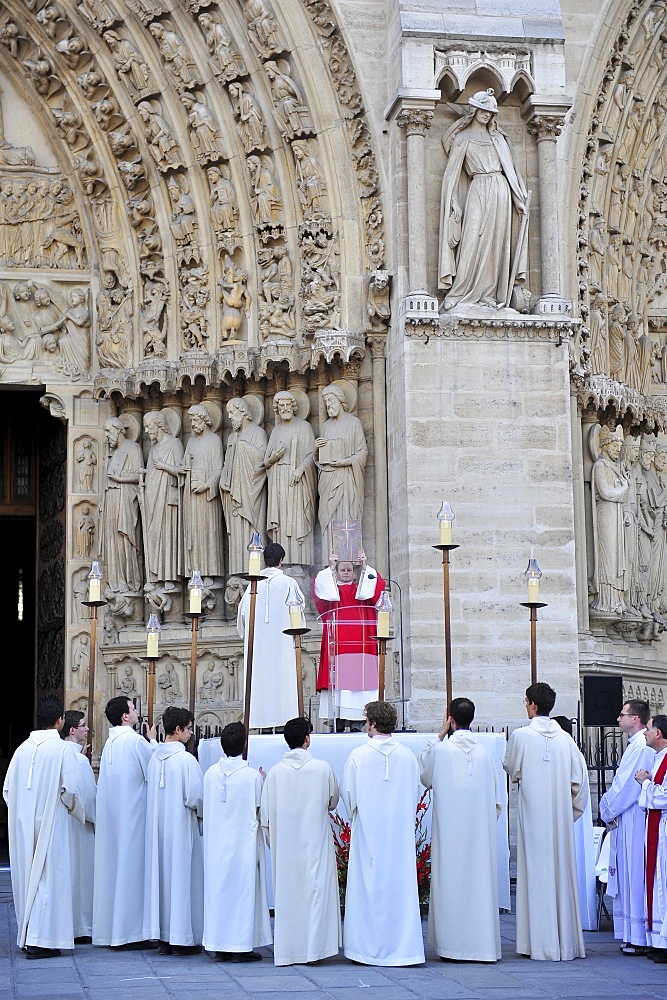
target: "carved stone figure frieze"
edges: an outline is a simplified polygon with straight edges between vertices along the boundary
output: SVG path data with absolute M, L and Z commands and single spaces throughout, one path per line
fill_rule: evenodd
M 148 65 L 132 42 L 128 39 L 120 37 L 116 31 L 105 31 L 103 37 L 111 51 L 115 69 L 133 99 L 142 98 L 156 92 L 157 88 L 152 78 Z
M 259 228 L 267 227 L 274 232 L 278 232 L 283 223 L 283 203 L 275 176 L 272 159 L 267 155 L 254 155 L 247 158 L 248 169 L 250 174 L 252 191 L 251 198 L 255 225 Z
M 228 164 L 224 163 L 219 165 L 209 166 L 206 172 L 210 188 L 210 201 L 212 222 L 218 238 L 218 248 L 224 245 L 226 234 L 238 235 L 237 230 L 239 211 L 236 193 L 231 178 L 231 173 Z
M 78 480 L 78 492 L 86 493 L 90 493 L 94 492 L 95 482 L 95 475 L 97 464 L 97 453 L 95 443 L 88 437 L 84 437 L 78 444 L 75 454 Z
M 225 26 L 208 12 L 199 15 L 198 21 L 203 31 L 215 74 L 222 83 L 226 83 L 248 73 L 241 54 L 233 47 L 232 39 Z
M 168 182 L 168 188 L 172 209 L 170 225 L 171 232 L 179 250 L 179 261 L 185 264 L 192 260 L 199 261 L 200 252 L 196 242 L 198 230 L 195 201 L 190 192 L 188 181 L 185 175 L 170 175 Z
M 528 196 L 523 180 L 515 164 L 510 145 L 496 123 L 497 103 L 492 91 L 476 93 L 469 101 L 470 111 L 446 133 L 443 140 L 447 161 L 442 182 L 438 286 L 445 291 L 445 309 L 468 305 L 503 308 L 509 305 L 514 283 L 522 284 L 527 275 L 527 228 Z M 511 219 L 513 209 L 525 224 L 518 226 L 518 238 L 513 241 Z M 459 194 L 463 177 L 469 180 L 467 195 L 463 203 Z
M 221 440 L 212 429 L 213 419 L 206 405 L 195 404 L 188 409 L 192 431 L 185 450 L 183 468 L 183 485 L 182 506 L 184 545 L 184 575 L 189 577 L 195 569 L 207 577 L 224 577 L 222 526 L 222 508 L 219 483 L 224 462 Z
M 241 0 L 243 13 L 248 27 L 249 38 L 261 57 L 266 58 L 280 53 L 285 47 L 275 18 L 273 14 L 268 0 Z
M 75 547 L 75 555 L 79 558 L 89 560 L 95 543 L 96 527 L 95 520 L 91 513 L 91 507 L 87 504 L 83 504 L 78 510 L 76 515 L 74 535 Z
M 90 636 L 86 633 L 82 633 L 76 638 L 73 649 L 71 670 L 76 676 L 74 682 L 77 687 L 85 687 L 88 683 L 88 674 L 90 662 Z
M 263 150 L 267 148 L 268 144 L 264 119 L 259 105 L 251 93 L 241 83 L 231 82 L 228 88 L 233 110 L 238 122 L 239 131 L 243 144 L 246 153 L 251 153 L 256 150 Z
M 161 16 L 167 12 L 162 0 L 123 0 L 125 6 L 141 20 L 145 24 L 156 18 Z
M 247 546 L 254 530 L 258 531 L 263 539 L 266 535 L 266 515 L 267 505 L 266 488 L 267 474 L 264 461 L 268 441 L 266 433 L 259 424 L 262 408 L 261 401 L 256 397 L 247 396 L 230 400 L 225 407 L 233 429 L 228 439 L 220 485 L 228 542 L 229 561 L 228 570 L 229 574 L 243 574 L 247 568 Z
M 168 660 L 164 665 L 164 670 L 157 677 L 157 685 L 159 689 L 159 698 L 164 704 L 171 705 L 181 701 L 181 688 L 179 679 L 175 664 Z
M 181 36 L 161 22 L 154 22 L 149 25 L 149 31 L 156 41 L 165 66 L 177 89 L 189 88 L 198 83 L 196 65 L 192 54 Z
M 591 477 L 591 489 L 593 509 L 594 573 L 591 588 L 593 599 L 590 604 L 591 610 L 610 615 L 622 615 L 626 609 L 624 598 L 626 587 L 625 535 L 624 526 L 624 506 L 628 498 L 629 485 L 619 461 L 623 439 L 623 432 L 620 426 L 613 430 L 605 426 L 600 429 L 599 439 L 600 455 L 594 462 Z
M 276 423 L 268 442 L 264 463 L 268 473 L 268 496 L 267 529 L 270 539 L 281 544 L 286 551 L 285 562 L 312 566 L 314 557 L 313 528 L 315 517 L 315 489 L 314 460 L 315 438 L 312 428 L 305 418 L 308 412 L 308 398 L 297 398 L 297 390 L 276 392 L 273 403 Z
M 191 129 L 191 136 L 198 162 L 203 165 L 220 160 L 224 155 L 222 148 L 222 133 L 216 121 L 206 105 L 203 95 L 196 95 L 189 91 L 185 91 L 180 97 L 181 102 L 186 110 Z
M 349 411 L 349 402 L 342 385 L 333 383 L 323 390 L 322 396 L 328 416 L 315 443 L 317 454 L 315 463 L 319 471 L 318 483 L 319 501 L 319 521 L 322 533 L 322 551 L 329 553 L 333 550 L 332 520 L 361 520 L 364 506 L 364 474 L 368 451 L 365 437 L 360 420 Z
M 212 658 L 206 664 L 201 675 L 201 684 L 198 689 L 198 701 L 205 704 L 221 703 L 223 699 L 223 673 L 222 666 Z
M 177 422 L 175 411 L 149 411 L 144 417 L 144 427 L 151 444 L 146 466 L 145 478 L 141 492 L 145 545 L 145 576 L 147 583 L 175 581 L 182 575 L 180 563 L 181 549 L 180 532 L 181 528 L 180 507 L 179 471 L 183 462 L 184 448 L 175 433 Z
M 221 339 L 223 343 L 229 340 L 239 340 L 244 316 L 249 317 L 251 310 L 252 300 L 247 288 L 248 273 L 244 268 L 236 266 L 232 258 L 228 254 L 223 261 L 223 273 L 218 282 L 219 292 L 219 299 L 222 309 L 220 324 Z
M 23 175 L 22 179 L 0 174 L 0 263 L 4 266 L 24 266 L 63 269 L 83 268 L 86 263 L 85 245 L 78 211 L 75 207 L 72 191 L 62 178 Z
M 172 128 L 164 116 L 160 113 L 161 109 L 158 101 L 145 101 L 138 102 L 137 109 L 144 126 L 144 133 L 149 145 L 151 153 L 159 169 L 163 172 L 183 165 L 183 157 Z
M 325 229 L 318 228 L 312 231 L 307 228 L 300 230 L 300 240 L 302 252 L 300 297 L 303 328 L 306 332 L 311 333 L 324 328 L 337 326 L 339 319 L 340 266 L 337 249 L 337 241 L 334 235 Z
M 138 489 L 143 462 L 143 458 L 140 445 L 130 437 L 126 422 L 114 416 L 105 422 L 105 435 L 109 450 L 106 466 L 102 503 L 100 537 L 100 555 L 103 560 L 107 585 L 113 594 L 135 593 L 141 588 L 142 577 L 140 569 L 140 535 Z
M 289 138 L 308 134 L 313 132 L 313 126 L 308 109 L 305 104 L 302 94 L 289 73 L 289 63 L 285 60 L 270 60 L 264 63 L 264 69 L 269 81 L 274 110 L 274 116 L 283 136 Z
M 18 282 L 13 286 L 11 301 L 6 285 L 0 286 L 0 358 L 5 364 L 14 362 L 44 360 L 50 362 L 54 369 L 75 380 L 80 378 L 90 368 L 90 334 L 91 318 L 87 303 L 88 293 L 82 288 L 70 289 L 62 306 L 55 303 L 48 288 L 31 282 Z
M 122 671 L 118 677 L 118 692 L 130 699 L 139 697 L 139 693 L 133 668 L 131 664 L 126 663 Z
M 330 214 L 326 183 L 318 153 L 318 147 L 315 140 L 298 140 L 293 142 L 291 146 L 295 161 L 295 166 L 297 190 L 304 219 L 310 220 L 327 218 Z
M 180 277 L 181 287 L 181 306 L 180 315 L 183 350 L 206 350 L 209 333 L 209 327 L 207 309 L 210 298 L 210 291 L 208 283 L 208 270 L 204 267 L 182 272 Z

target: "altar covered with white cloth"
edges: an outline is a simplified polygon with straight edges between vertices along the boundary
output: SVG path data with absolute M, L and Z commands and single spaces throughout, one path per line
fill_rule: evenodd
M 510 896 L 507 782 L 502 766 L 506 745 L 505 735 L 501 733 L 474 733 L 480 743 L 492 756 L 505 790 L 502 799 L 502 810 L 498 820 L 498 896 L 500 909 L 511 910 Z M 369 738 L 365 733 L 319 734 L 312 733 L 311 738 L 311 750 L 314 756 L 325 760 L 330 764 L 340 784 L 345 762 L 351 751 Z M 281 759 L 288 748 L 282 735 L 249 735 L 248 761 L 253 768 L 262 767 L 266 772 Z M 199 762 L 204 772 L 217 761 L 222 753 L 219 739 L 200 739 L 198 750 Z M 409 732 L 395 732 L 395 738 L 410 748 L 417 757 L 428 742 L 437 738 L 437 734 Z M 430 839 L 431 810 L 430 805 L 423 820 Z M 347 820 L 344 802 L 340 799 L 337 810 Z M 269 885 L 270 898 L 272 893 Z

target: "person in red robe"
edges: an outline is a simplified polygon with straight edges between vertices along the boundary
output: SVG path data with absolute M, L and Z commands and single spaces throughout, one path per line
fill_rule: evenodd
M 355 568 L 353 562 L 341 561 L 332 553 L 331 565 L 317 574 L 313 582 L 313 598 L 323 624 L 319 669 L 316 688 L 320 694 L 319 718 L 334 719 L 336 732 L 343 732 L 349 724 L 350 731 L 359 731 L 363 725 L 365 703 L 377 699 L 378 686 L 377 627 L 377 614 L 375 605 L 385 587 L 385 582 L 373 567 L 368 566 L 362 555 L 360 580 L 355 582 Z

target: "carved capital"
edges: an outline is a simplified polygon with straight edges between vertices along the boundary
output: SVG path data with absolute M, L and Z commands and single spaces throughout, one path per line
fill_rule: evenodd
M 341 377 L 347 379 L 358 381 L 361 370 L 361 358 L 353 354 L 348 361 L 342 363 L 340 367 Z
M 386 349 L 387 337 L 383 333 L 382 335 L 376 334 L 367 337 L 367 343 L 370 347 L 372 361 L 383 360 L 386 358 Z
M 546 140 L 552 141 L 556 141 L 564 126 L 566 117 L 562 114 L 549 114 L 541 113 L 534 116 L 528 123 L 527 127 L 529 133 L 536 136 L 538 142 Z
M 424 136 L 426 128 L 430 128 L 433 117 L 433 112 L 425 109 L 406 108 L 400 111 L 396 119 L 398 126 L 405 129 L 407 136 L 416 135 Z

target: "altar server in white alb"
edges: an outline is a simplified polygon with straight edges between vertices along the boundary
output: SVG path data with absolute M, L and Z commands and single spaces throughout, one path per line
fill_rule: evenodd
M 667 964 L 667 715 L 656 715 L 649 722 L 646 734 L 647 744 L 655 753 L 651 770 L 639 769 L 634 778 L 641 787 L 639 804 L 647 813 L 646 838 L 646 899 L 648 958 L 659 964 Z
M 285 556 L 285 549 L 279 543 L 269 543 L 264 550 L 265 567 L 261 574 L 264 578 L 257 585 L 253 667 L 249 729 L 266 729 L 282 726 L 286 720 L 295 716 L 298 710 L 295 651 L 293 637 L 283 632 L 290 627 L 289 610 L 286 602 L 291 586 L 303 601 L 304 597 L 296 581 L 284 573 L 280 566 Z M 237 620 L 237 630 L 244 643 L 244 671 L 247 659 L 250 606 L 250 589 L 248 586 L 239 605 Z
M 57 699 L 47 699 L 38 708 L 38 728 L 17 748 L 9 764 L 3 788 L 3 796 L 8 808 L 9 849 L 13 897 L 18 929 L 17 943 L 20 949 L 25 947 L 28 960 L 60 956 L 60 949 L 74 948 L 74 909 L 71 888 L 78 874 L 72 867 L 72 827 L 70 817 L 83 824 L 84 818 L 80 778 L 73 756 L 58 735 L 63 723 L 63 706 Z
M 261 822 L 271 853 L 274 897 L 274 962 L 276 966 L 314 962 L 337 954 L 340 946 L 340 905 L 333 839 L 329 811 L 335 808 L 339 799 L 338 783 L 329 764 L 314 757 L 309 751 L 311 726 L 307 718 L 294 718 L 284 725 L 284 737 L 290 749 L 269 772 L 262 791 Z
M 159 744 L 149 763 L 147 784 L 145 891 L 144 896 L 144 938 L 158 940 L 161 954 L 190 955 L 201 951 L 203 925 L 203 854 L 201 832 L 203 809 L 203 774 L 196 758 L 186 751 L 185 744 L 191 739 L 193 731 L 193 715 L 188 709 L 171 706 L 165 709 L 162 720 L 166 742 Z
M 203 834 L 204 854 L 204 919 L 203 946 L 206 951 L 214 952 L 217 961 L 246 962 L 261 960 L 262 956 L 255 948 L 272 944 L 272 936 L 266 886 L 265 851 L 260 822 L 260 810 L 263 781 L 260 772 L 250 767 L 242 755 L 247 742 L 245 728 L 240 721 L 225 726 L 220 737 L 224 756 L 204 774 Z
M 468 698 L 457 698 L 452 701 L 437 740 L 430 742 L 419 756 L 421 782 L 433 791 L 431 850 L 431 881 L 427 941 L 440 957 L 468 961 L 493 962 L 501 958 L 498 893 L 497 846 L 497 821 L 502 809 L 502 788 L 494 760 L 470 731 L 475 709 L 474 704 Z
M 516 951 L 538 960 L 565 961 L 585 957 L 585 952 L 579 904 L 573 821 L 583 813 L 589 795 L 585 761 L 571 737 L 549 715 L 555 703 L 557 693 L 547 684 L 539 682 L 526 689 L 525 705 L 530 724 L 511 733 L 503 766 L 513 782 L 518 783 L 517 876 L 516 905 Z
M 84 751 L 88 730 L 84 713 L 76 710 L 65 711 L 63 728 L 59 734 L 72 754 L 80 775 L 84 822 L 80 823 L 71 816 L 72 834 L 72 867 L 76 874 L 71 887 L 74 907 L 74 923 L 75 943 L 89 943 L 92 939 L 93 893 L 95 837 L 96 798 L 97 786 L 90 762 Z
M 93 919 L 93 944 L 116 947 L 137 948 L 144 947 L 143 929 L 147 772 L 150 759 L 157 746 L 154 726 L 149 732 L 150 742 L 133 729 L 138 721 L 138 713 L 132 701 L 125 696 L 117 696 L 107 703 L 105 714 L 112 727 L 101 756 L 96 807 L 96 832 Z
M 365 709 L 369 739 L 350 753 L 345 765 L 341 792 L 352 826 L 346 895 L 343 944 L 346 957 L 364 964 L 386 966 L 405 966 L 424 963 L 424 952 L 417 882 L 415 841 L 415 811 L 419 796 L 419 774 L 417 760 L 413 752 L 391 736 L 397 722 L 396 708 L 385 700 L 367 703 Z
M 633 777 L 639 769 L 650 771 L 656 754 L 646 743 L 645 733 L 650 714 L 649 702 L 634 699 L 624 703 L 617 720 L 620 729 L 629 739 L 610 788 L 600 799 L 599 808 L 600 817 L 610 828 L 609 878 L 606 892 L 613 897 L 614 937 L 623 942 L 622 951 L 631 956 L 647 946 L 645 912 L 645 868 L 644 857 L 646 814 L 639 804 L 640 787 Z

